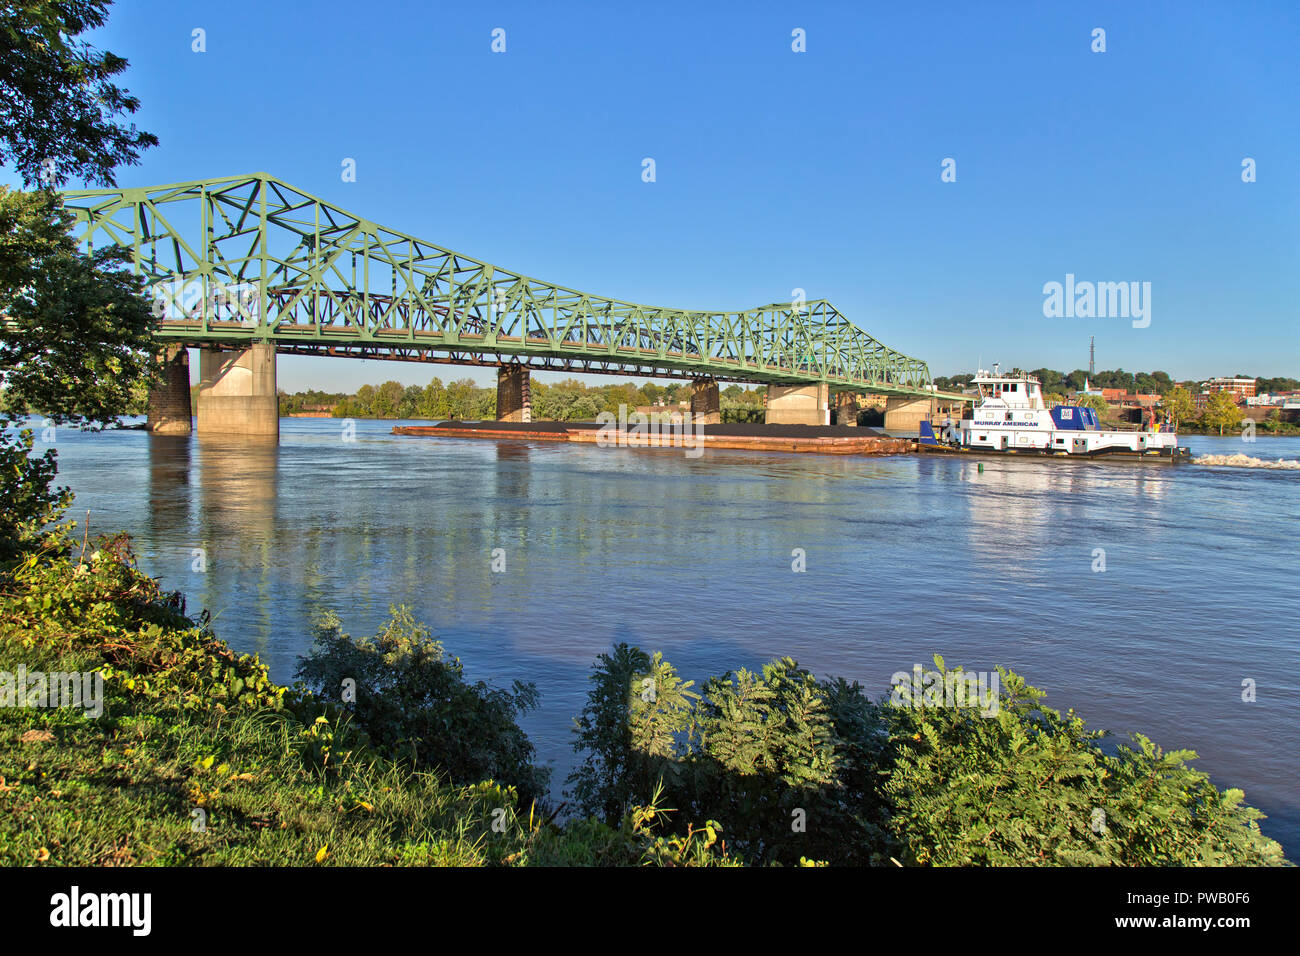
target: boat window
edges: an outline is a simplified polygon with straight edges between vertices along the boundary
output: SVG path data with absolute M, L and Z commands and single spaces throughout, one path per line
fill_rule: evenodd
M 1013 413 L 1009 411 L 1005 415 L 1005 420 L 1010 422 L 1013 418 Z

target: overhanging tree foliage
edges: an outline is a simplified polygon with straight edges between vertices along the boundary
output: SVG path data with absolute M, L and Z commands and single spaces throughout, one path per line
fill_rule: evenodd
M 41 528 L 58 519 L 71 498 L 66 490 L 49 488 L 57 470 L 53 449 L 31 458 L 35 440 L 31 429 L 17 427 L 24 412 L 38 412 L 53 422 L 98 427 L 131 406 L 134 388 L 153 373 L 151 315 L 138 278 L 123 268 L 122 255 L 115 249 L 83 255 L 68 234 L 71 222 L 51 192 L 27 193 L 0 188 L 0 382 L 4 390 L 4 412 L 0 414 L 0 478 L 0 567 L 41 537 Z
M 58 187 L 74 177 L 99 186 L 114 186 L 114 167 L 136 163 L 143 149 L 157 144 L 156 136 L 119 121 L 120 116 L 136 112 L 140 101 L 113 81 L 127 68 L 127 60 L 110 52 L 97 50 L 77 36 L 105 25 L 111 0 L 8 0 L 0 4 L 0 161 L 15 167 L 28 187 Z
M 6 505 L 0 517 L 0 567 L 32 543 L 43 525 L 58 518 L 69 499 L 66 490 L 49 490 L 56 469 L 53 450 L 32 459 L 33 435 L 29 429 L 15 429 L 17 415 L 36 410 L 58 423 L 100 425 L 131 407 L 133 390 L 153 369 L 152 317 L 139 280 L 126 268 L 130 256 L 115 249 L 83 254 L 69 235 L 73 222 L 52 190 L 74 176 L 99 185 L 113 185 L 115 165 L 136 162 L 142 149 L 157 143 L 156 138 L 118 120 L 138 108 L 138 101 L 112 81 L 127 65 L 123 58 L 97 50 L 76 37 L 105 23 L 108 0 L 13 1 L 0 3 L 0 161 L 14 166 L 34 194 L 0 188 L 0 385 L 4 391 L 4 413 L 0 415 L 0 496 Z
M 0 311 L 5 327 L 0 344 L 0 367 L 8 409 L 40 412 L 57 421 L 78 424 L 100 424 L 121 413 L 132 402 L 131 387 L 152 370 L 152 318 L 141 280 L 127 269 L 126 255 L 115 247 L 83 254 L 69 235 L 73 221 L 51 192 L 26 193 L 0 188 Z

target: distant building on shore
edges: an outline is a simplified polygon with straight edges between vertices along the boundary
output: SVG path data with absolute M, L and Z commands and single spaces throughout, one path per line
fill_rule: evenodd
M 1193 382 L 1177 383 L 1177 387 L 1185 388 L 1190 394 L 1197 412 L 1204 410 L 1213 394 L 1223 392 L 1231 394 L 1236 404 L 1243 407 L 1249 405 L 1256 392 L 1257 380 L 1252 378 L 1218 377 L 1199 383 Z
M 1220 377 L 1211 379 L 1203 383 L 1201 390 L 1208 393 L 1219 392 L 1230 392 L 1243 398 L 1255 396 L 1257 380 L 1253 378 L 1236 378 Z

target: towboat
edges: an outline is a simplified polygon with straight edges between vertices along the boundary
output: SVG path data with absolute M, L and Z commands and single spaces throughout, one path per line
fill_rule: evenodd
M 1059 404 L 1048 410 L 1043 398 L 1040 381 L 1033 375 L 1016 369 L 1004 375 L 995 367 L 992 373 L 982 370 L 972 379 L 979 392 L 972 411 L 958 422 L 945 421 L 937 424 L 927 420 L 920 422 L 919 451 L 936 454 L 1005 455 L 1039 456 L 1060 459 L 1107 459 L 1178 463 L 1190 460 L 1190 449 L 1178 447 L 1178 436 L 1172 425 L 1156 426 L 1153 420 L 1137 431 L 1108 431 L 1101 428 L 1095 409 L 1082 405 Z

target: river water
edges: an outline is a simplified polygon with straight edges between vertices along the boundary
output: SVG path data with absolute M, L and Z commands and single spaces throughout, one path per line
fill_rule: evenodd
M 817 674 L 859 679 L 876 698 L 888 691 L 890 676 L 941 655 L 976 672 L 1006 665 L 1048 692 L 1048 706 L 1076 709 L 1094 728 L 1145 733 L 1166 749 L 1191 748 L 1219 787 L 1239 786 L 1268 817 L 1262 828 L 1300 858 L 1300 654 L 1295 533 L 1300 512 L 1300 471 L 1278 469 L 986 460 L 981 474 L 975 462 L 911 456 L 878 458 L 714 451 L 692 458 L 678 451 L 392 436 L 393 422 L 358 422 L 351 442 L 337 420 L 284 419 L 278 445 L 212 437 L 168 438 L 132 431 L 54 433 L 62 481 L 77 493 L 73 511 L 97 532 L 125 529 L 135 537 L 142 568 L 187 595 L 190 612 L 210 608 L 217 633 L 239 651 L 258 653 L 286 683 L 310 642 L 311 613 L 332 608 L 353 635 L 374 633 L 393 604 L 407 604 L 465 664 L 468 677 L 505 685 L 515 678 L 536 682 L 543 703 L 523 721 L 558 789 L 575 761 L 570 736 L 596 656 L 621 640 L 663 652 L 686 678 L 697 680 L 788 654 Z M 1300 458 L 1300 439 L 1192 438 L 1183 439 L 1197 455 L 1246 455 L 1265 461 Z M 1242 701 L 1244 680 L 1256 682 L 1257 701 Z M 503 549 L 505 571 L 492 571 L 493 549 Z M 801 548 L 807 571 L 791 570 Z

